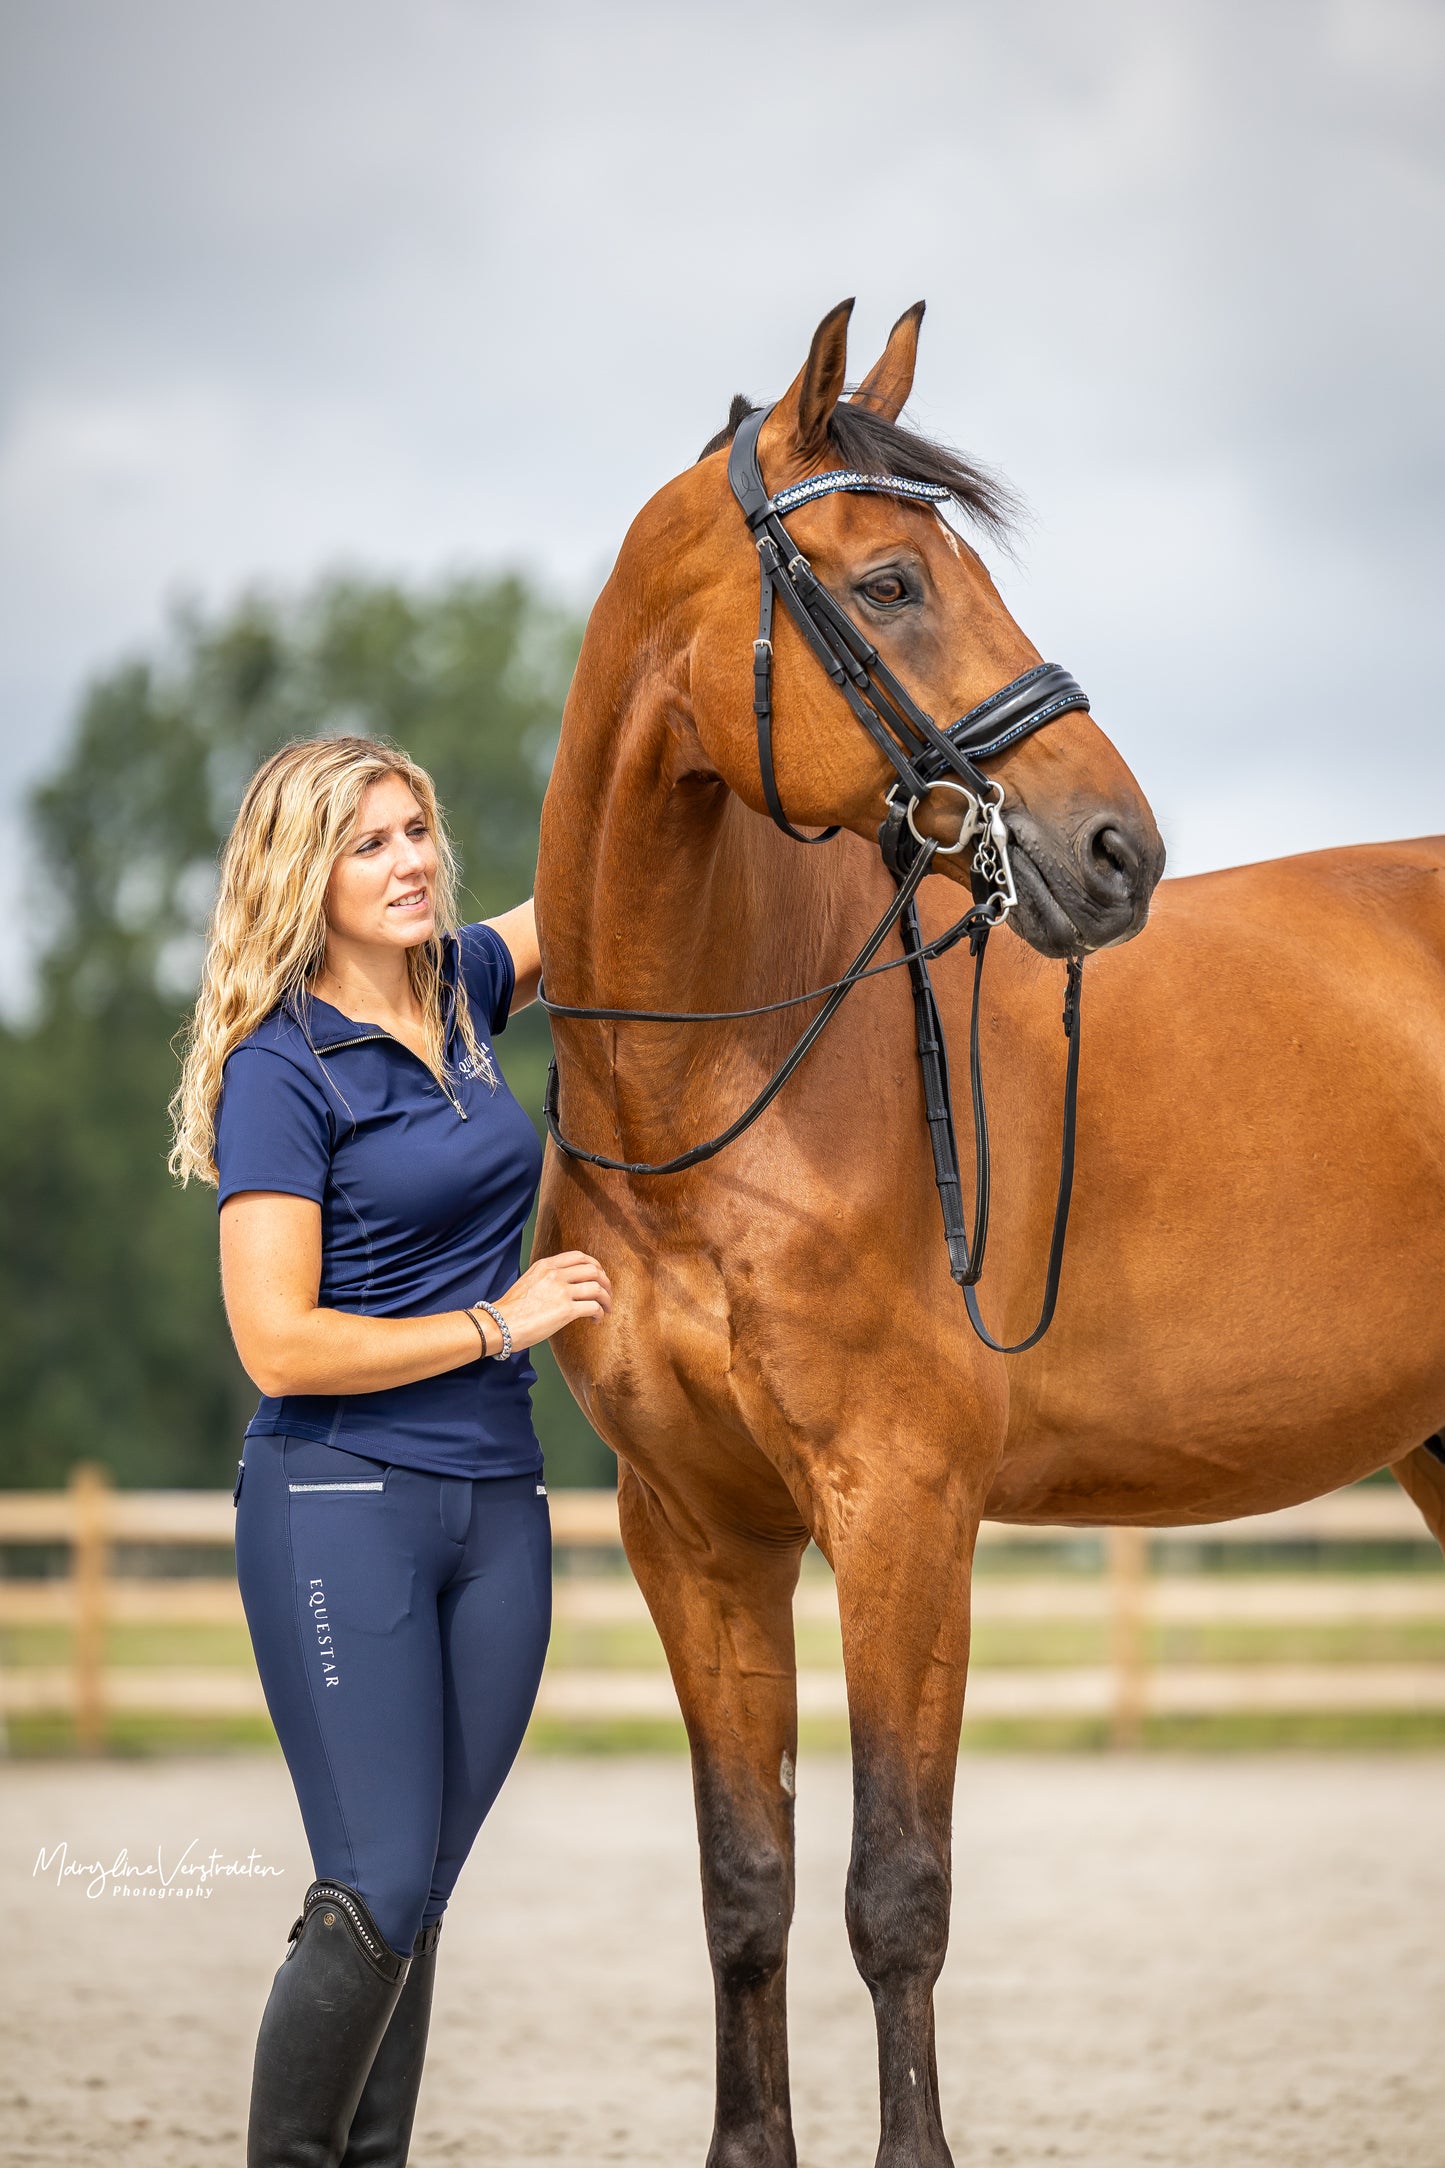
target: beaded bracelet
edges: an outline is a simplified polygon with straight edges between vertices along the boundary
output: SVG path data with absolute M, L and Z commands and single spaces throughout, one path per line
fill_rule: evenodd
M 471 1313 L 481 1332 L 480 1321 L 475 1318 L 475 1311 L 484 1311 L 498 1325 L 502 1338 L 502 1346 L 496 1359 L 503 1360 L 508 1359 L 514 1350 L 511 1332 L 507 1322 L 498 1308 L 489 1301 L 480 1300 L 472 1306 Z M 482 1341 L 485 1347 L 485 1336 Z

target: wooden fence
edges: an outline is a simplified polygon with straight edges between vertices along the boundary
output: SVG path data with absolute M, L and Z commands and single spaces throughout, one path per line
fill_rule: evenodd
M 984 1525 L 974 1592 L 975 1626 L 1072 1627 L 1105 1641 L 1104 1662 L 973 1664 L 968 1689 L 968 1720 L 1067 1717 L 1106 1718 L 1116 1744 L 1136 1743 L 1148 1716 L 1313 1711 L 1445 1710 L 1445 1660 L 1155 1663 L 1150 1654 L 1161 1628 L 1395 1629 L 1404 1634 L 1445 1621 L 1445 1570 L 1397 1570 L 1343 1571 L 1322 1562 L 1330 1545 L 1418 1545 L 1429 1540 L 1411 1503 L 1393 1487 L 1361 1486 L 1274 1514 L 1195 1529 L 1084 1531 Z M 227 1493 L 114 1491 L 100 1468 L 79 1466 L 63 1493 L 0 1492 L 0 1546 L 64 1546 L 68 1572 L 47 1578 L 0 1578 L 0 1628 L 67 1628 L 68 1661 L 0 1666 L 0 1715 L 69 1710 L 81 1748 L 99 1750 L 113 1711 L 215 1716 L 264 1712 L 252 1664 L 186 1668 L 112 1664 L 106 1653 L 112 1627 L 240 1626 L 243 1622 L 231 1555 L 234 1515 Z M 555 1547 L 568 1567 L 555 1581 L 557 1622 L 585 1642 L 589 1629 L 634 1629 L 630 1665 L 553 1661 L 544 1682 L 539 1713 L 570 1720 L 675 1718 L 676 1702 L 638 1592 L 621 1562 L 615 1500 L 610 1492 L 553 1491 L 551 1504 Z M 832 1579 L 822 1569 L 804 1573 L 795 1615 L 814 1657 L 799 1670 L 799 1709 L 805 1718 L 846 1714 Z M 216 1571 L 203 1576 L 116 1571 L 116 1546 L 217 1551 Z M 1200 1570 L 1222 1548 L 1251 1551 L 1266 1564 L 1247 1573 Z M 1312 1571 L 1280 1570 L 1308 1545 Z M 990 1571 L 992 1551 L 1006 1545 L 1009 1571 Z

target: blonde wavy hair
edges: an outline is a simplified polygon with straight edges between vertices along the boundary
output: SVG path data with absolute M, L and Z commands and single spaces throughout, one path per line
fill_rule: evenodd
M 298 1007 L 324 961 L 326 937 L 325 896 L 332 868 L 355 832 L 362 797 L 370 785 L 393 774 L 407 783 L 422 810 L 437 851 L 434 934 L 406 952 L 411 984 L 423 1013 L 428 1063 L 440 1080 L 445 1077 L 444 943 L 457 933 L 456 861 L 431 778 L 403 752 L 385 741 L 356 735 L 294 740 L 272 755 L 252 777 L 224 849 L 197 1004 L 182 1038 L 183 1069 L 169 1109 L 175 1137 L 168 1164 L 177 1180 L 216 1184 L 215 1121 L 226 1057 L 280 1004 Z M 495 1071 L 476 1037 L 460 970 L 455 974 L 455 1022 L 461 1039 L 478 1072 L 495 1086 Z

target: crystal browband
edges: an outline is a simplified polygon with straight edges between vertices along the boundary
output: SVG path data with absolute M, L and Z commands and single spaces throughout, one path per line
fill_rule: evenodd
M 839 491 L 889 494 L 936 503 L 946 501 L 953 493 L 946 487 L 895 475 L 872 475 L 850 470 L 825 472 L 781 490 L 771 499 L 769 508 L 774 514 L 782 515 L 816 498 Z

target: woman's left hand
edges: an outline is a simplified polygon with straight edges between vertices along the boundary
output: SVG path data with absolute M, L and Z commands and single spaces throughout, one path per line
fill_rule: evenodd
M 550 1338 L 567 1325 L 583 1319 L 598 1319 L 611 1313 L 613 1298 L 610 1280 L 598 1261 L 586 1253 L 571 1251 L 536 1260 L 495 1305 L 506 1318 L 514 1348 L 521 1349 Z

